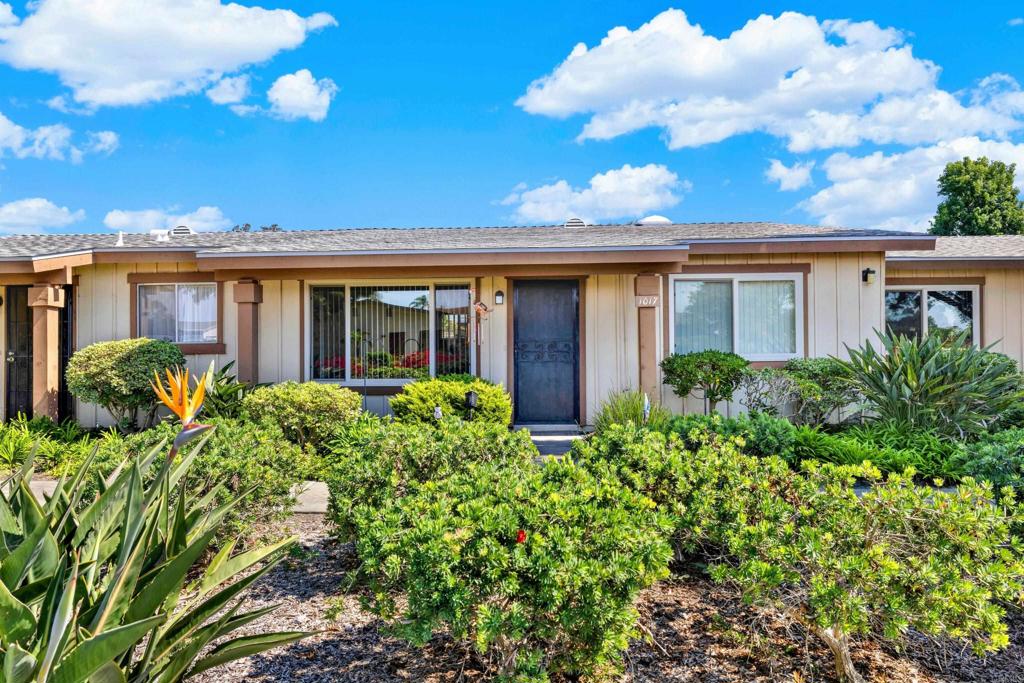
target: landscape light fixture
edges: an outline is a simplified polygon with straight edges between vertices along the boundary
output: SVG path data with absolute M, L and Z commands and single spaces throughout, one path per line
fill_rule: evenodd
M 469 415 L 469 420 L 472 421 L 474 411 L 477 407 L 478 403 L 478 392 L 471 390 L 465 394 L 465 406 L 467 407 Z

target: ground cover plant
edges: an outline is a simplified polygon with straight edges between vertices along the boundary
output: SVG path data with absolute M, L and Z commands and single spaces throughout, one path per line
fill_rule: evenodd
M 435 409 L 440 408 L 442 417 L 455 416 L 465 420 L 492 422 L 506 425 L 511 422 L 512 414 L 511 398 L 502 386 L 475 378 L 465 381 L 461 375 L 413 382 L 404 385 L 402 391 L 393 397 L 389 403 L 396 418 L 407 421 L 417 421 L 423 423 L 436 423 Z M 466 394 L 471 391 L 477 394 L 477 407 L 471 410 L 466 401 Z

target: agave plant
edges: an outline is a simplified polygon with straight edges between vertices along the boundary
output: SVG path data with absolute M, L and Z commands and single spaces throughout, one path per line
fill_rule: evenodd
M 182 429 L 164 458 L 165 443 L 128 462 L 105 479 L 92 501 L 81 500 L 95 450 L 78 469 L 60 480 L 53 495 L 43 505 L 31 494 L 32 454 L 18 472 L 0 485 L 0 678 L 7 683 L 176 682 L 229 661 L 298 640 L 307 634 L 298 631 L 223 638 L 268 613 L 273 607 L 246 612 L 240 611 L 242 593 L 275 565 L 294 542 L 293 538 L 237 554 L 228 542 L 201 572 L 198 566 L 230 507 L 239 499 L 215 507 L 213 491 L 197 497 L 188 483 L 189 470 L 205 438 L 184 451 L 184 446 L 211 429 L 194 421 L 201 409 L 205 377 L 200 377 L 194 394 L 189 391 L 188 372 L 169 373 L 167 388 L 157 378 L 154 388 L 161 399 L 181 420 Z

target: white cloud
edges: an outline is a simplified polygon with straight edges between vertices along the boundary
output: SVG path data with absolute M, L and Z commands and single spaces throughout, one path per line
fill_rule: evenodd
M 30 13 L 20 21 L 0 11 L 0 60 L 20 69 L 44 71 L 57 74 L 63 84 L 70 88 L 75 102 L 92 107 L 135 105 L 199 91 L 249 65 L 266 62 L 280 52 L 300 46 L 310 33 L 337 24 L 331 15 L 321 12 L 305 18 L 285 8 L 272 10 L 213 0 L 103 0 L 40 0 L 29 4 Z
M 515 207 L 515 220 L 528 223 L 561 223 L 571 217 L 578 217 L 590 222 L 626 217 L 634 218 L 646 213 L 674 206 L 682 200 L 682 193 L 692 189 L 692 184 L 686 180 L 681 180 L 664 166 L 655 164 L 637 167 L 626 164 L 622 168 L 596 174 L 585 188 L 573 188 L 565 179 L 530 189 L 524 184 L 519 185 L 500 203 Z
M 236 77 L 227 77 L 223 78 L 210 88 L 206 92 L 207 97 L 213 102 L 217 104 L 234 104 L 242 102 L 249 95 L 250 87 L 250 77 L 244 74 Z
M 42 198 L 28 198 L 13 201 L 0 205 L 0 231 L 12 233 L 30 233 L 65 227 L 84 218 L 85 214 L 83 210 L 72 211 L 65 207 L 58 206 L 49 200 Z
M 785 191 L 794 191 L 811 184 L 811 172 L 814 166 L 814 162 L 795 162 L 790 168 L 777 159 L 771 159 L 769 167 L 765 172 L 765 176 L 768 180 L 779 183 L 779 189 Z
M 328 78 L 316 80 L 309 69 L 302 69 L 294 73 L 281 76 L 272 85 L 268 91 L 267 96 L 271 104 L 270 113 L 279 118 L 287 120 L 295 120 L 301 118 L 307 118 L 312 121 L 321 121 L 326 117 L 330 104 L 338 89 L 335 83 Z
M 224 216 L 220 208 L 215 206 L 201 206 L 194 211 L 181 214 L 173 209 L 149 209 L 132 211 L 116 209 L 107 213 L 104 219 L 104 225 L 110 229 L 134 232 L 146 232 L 156 229 L 169 229 L 183 224 L 197 231 L 215 231 L 225 229 L 233 224 L 231 220 Z
M 957 96 L 936 87 L 940 68 L 929 60 L 916 58 L 901 31 L 880 27 L 873 22 L 825 21 L 790 11 L 775 17 L 762 15 L 722 39 L 708 34 L 679 10 L 667 10 L 635 30 L 616 27 L 595 47 L 579 43 L 553 72 L 531 83 L 517 104 L 528 112 L 561 118 L 579 114 L 591 115 L 578 139 L 608 139 L 647 127 L 664 128 L 669 148 L 695 147 L 749 132 L 764 132 L 786 140 L 791 152 L 853 145 L 864 142 L 920 144 L 974 134 L 1001 137 L 1024 126 L 1012 113 L 981 103 L 963 103 Z
M 15 15 L 12 8 L 9 4 L 0 2 L 0 27 L 11 26 L 18 23 L 18 19 Z
M 823 224 L 926 231 L 938 205 L 937 180 L 947 163 L 966 157 L 986 156 L 991 159 L 1017 164 L 1017 182 L 1024 185 L 1024 143 L 1017 144 L 1006 141 L 982 140 L 976 137 L 965 137 L 950 141 L 890 154 L 879 151 L 863 156 L 853 156 L 846 153 L 834 153 L 823 164 L 826 177 L 831 184 L 802 202 L 800 206 Z
M 0 113 L 0 158 L 8 155 L 21 159 L 29 158 L 59 160 L 68 160 L 79 164 L 85 152 L 110 154 L 117 148 L 118 135 L 111 131 L 89 132 L 84 151 L 73 143 L 74 133 L 70 128 L 63 124 L 44 125 L 33 129 L 21 126 Z
M 1012 18 L 1007 22 L 1009 26 L 1016 27 L 1020 26 L 1024 26 L 1024 17 L 1016 17 Z

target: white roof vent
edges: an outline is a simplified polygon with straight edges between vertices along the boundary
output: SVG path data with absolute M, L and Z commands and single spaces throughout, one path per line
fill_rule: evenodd
M 637 220 L 635 224 L 639 226 L 654 225 L 669 225 L 673 223 L 669 218 L 659 215 L 650 215 Z
M 150 235 L 158 242 L 164 242 L 169 240 L 169 231 L 165 229 L 154 229 L 150 231 Z
M 186 236 L 193 235 L 194 231 L 189 227 L 184 225 L 180 225 L 175 227 L 169 231 L 169 235 L 172 237 Z
M 576 217 L 572 217 L 564 222 L 563 227 L 570 228 L 582 228 L 587 226 L 587 223 L 583 219 Z

